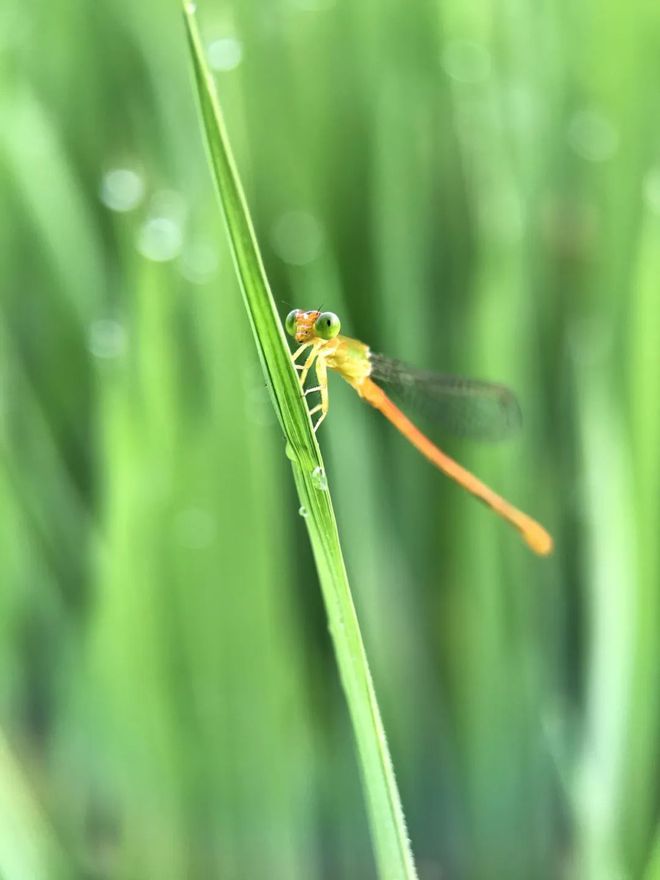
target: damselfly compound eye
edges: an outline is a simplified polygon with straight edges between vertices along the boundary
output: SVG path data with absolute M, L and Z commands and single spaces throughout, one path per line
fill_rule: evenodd
M 291 336 L 295 336 L 297 323 L 297 318 L 300 313 L 300 310 L 292 310 L 287 316 L 285 322 L 285 328 L 287 333 Z
M 314 327 L 317 336 L 323 339 L 328 340 L 337 336 L 340 330 L 341 325 L 338 316 L 331 312 L 322 312 L 316 320 Z

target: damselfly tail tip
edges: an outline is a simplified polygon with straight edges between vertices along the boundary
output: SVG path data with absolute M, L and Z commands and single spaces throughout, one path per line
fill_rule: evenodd
M 542 556 L 547 556 L 552 552 L 554 545 L 553 539 L 547 531 L 536 522 L 531 521 L 521 532 L 524 539 L 530 548 L 536 553 Z

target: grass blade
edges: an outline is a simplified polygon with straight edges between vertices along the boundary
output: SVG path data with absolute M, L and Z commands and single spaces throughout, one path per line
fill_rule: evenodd
M 223 121 L 214 84 L 206 63 L 192 4 L 186 4 L 184 13 L 201 115 L 210 162 L 228 229 L 233 257 L 256 344 L 275 408 L 287 442 L 287 454 L 291 460 L 300 503 L 309 512 L 305 519 L 319 576 L 339 668 L 354 728 L 366 792 L 368 810 L 379 874 L 384 878 L 416 878 L 394 773 L 347 577 L 321 455 L 300 390 L 281 323 L 271 294 Z
M 39 880 L 49 878 L 65 878 L 73 876 L 73 872 L 35 797 L 31 781 L 27 778 L 12 752 L 4 731 L 0 729 L 0 810 L 3 820 L 0 824 L 0 875 L 7 880 Z

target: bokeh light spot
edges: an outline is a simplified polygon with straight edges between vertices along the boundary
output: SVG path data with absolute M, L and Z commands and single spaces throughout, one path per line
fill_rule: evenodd
M 88 349 L 93 356 L 102 359 L 113 359 L 121 356 L 126 351 L 126 333 L 124 327 L 119 321 L 112 319 L 100 319 L 95 321 L 90 325 L 88 335 Z
M 660 214 L 660 166 L 656 166 L 649 171 L 644 178 L 643 189 L 645 200 L 650 210 L 657 214 Z
M 210 67 L 215 71 L 224 72 L 231 71 L 238 67 L 242 59 L 243 53 L 242 44 L 234 37 L 223 37 L 212 42 L 209 46 L 207 52 L 207 56 Z
M 619 140 L 617 132 L 608 119 L 598 112 L 593 110 L 584 110 L 576 113 L 570 121 L 567 135 L 569 144 L 576 154 L 590 162 L 602 162 L 611 158 L 616 152 Z
M 100 199 L 110 209 L 117 212 L 127 212 L 136 208 L 143 200 L 145 189 L 143 178 L 135 171 L 128 168 L 115 168 L 106 172 L 103 176 L 100 188 Z
M 146 258 L 156 262 L 167 262 L 178 256 L 182 246 L 182 234 L 180 226 L 171 218 L 163 217 L 155 217 L 146 221 L 140 229 L 137 238 L 137 249 Z
M 471 41 L 457 40 L 448 43 L 445 47 L 442 56 L 442 66 L 449 77 L 458 82 L 473 84 L 487 80 L 491 71 L 491 59 L 488 50 L 480 44 Z
M 313 262 L 320 254 L 323 244 L 323 232 L 319 223 L 313 215 L 305 211 L 296 211 L 285 212 L 276 222 L 272 230 L 271 241 L 274 250 L 283 261 L 289 264 L 302 266 Z
M 192 283 L 201 285 L 207 283 L 214 278 L 217 273 L 219 262 L 217 250 L 214 245 L 207 241 L 200 240 L 191 242 L 185 245 L 181 258 L 180 269 L 181 274 L 184 278 Z

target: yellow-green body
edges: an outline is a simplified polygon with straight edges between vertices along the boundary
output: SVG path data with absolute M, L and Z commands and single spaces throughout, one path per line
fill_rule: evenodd
M 316 311 L 303 312 L 299 310 L 295 316 L 295 339 L 300 345 L 293 355 L 294 367 L 300 371 L 300 383 L 303 388 L 310 369 L 314 366 L 318 384 L 304 391 L 305 395 L 316 392 L 320 394 L 321 402 L 310 410 L 310 415 L 320 412 L 314 428 L 315 432 L 327 414 L 329 405 L 327 379 L 327 368 L 337 371 L 363 397 L 362 389 L 371 372 L 368 346 L 360 341 L 341 335 L 324 338 L 318 334 L 317 323 L 319 318 L 323 313 Z M 303 364 L 295 363 L 305 351 L 308 355 Z

